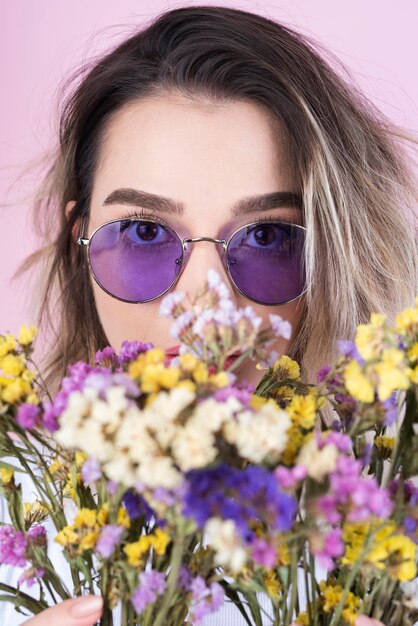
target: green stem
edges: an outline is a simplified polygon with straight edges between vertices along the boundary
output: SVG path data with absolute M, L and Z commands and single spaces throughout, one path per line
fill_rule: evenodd
M 154 621 L 153 626 L 163 626 L 168 610 L 169 610 L 173 595 L 176 589 L 176 585 L 177 581 L 183 553 L 183 538 L 179 537 L 174 544 L 171 562 L 171 569 L 168 578 L 167 591 L 166 591 L 162 605 Z

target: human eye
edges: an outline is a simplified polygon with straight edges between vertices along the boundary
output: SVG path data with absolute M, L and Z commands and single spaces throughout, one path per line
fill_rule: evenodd
M 120 222 L 120 231 L 127 243 L 140 245 L 163 244 L 174 239 L 174 234 L 164 222 L 159 218 L 157 219 L 152 215 L 141 211 L 141 213 L 132 213 L 125 216 Z
M 242 242 L 244 244 L 260 250 L 269 250 L 284 253 L 289 252 L 295 239 L 297 228 L 294 224 L 278 220 L 264 221 L 259 220 L 254 224 L 247 226 L 246 234 Z

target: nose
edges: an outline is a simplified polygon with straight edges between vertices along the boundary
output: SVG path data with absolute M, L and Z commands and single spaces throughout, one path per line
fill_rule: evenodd
M 203 284 L 207 277 L 208 270 L 212 269 L 218 272 L 222 279 L 225 283 L 232 301 L 235 302 L 236 295 L 224 265 L 221 259 L 222 249 L 222 240 L 215 240 L 201 237 L 186 241 L 186 249 L 184 259 L 185 266 L 175 287 L 177 291 L 187 292 L 192 296 Z

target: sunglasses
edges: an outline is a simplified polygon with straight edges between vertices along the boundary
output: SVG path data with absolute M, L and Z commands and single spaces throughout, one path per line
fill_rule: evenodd
M 230 235 L 228 239 L 216 239 L 208 237 L 182 238 L 176 231 L 164 224 L 151 219 L 125 218 L 110 221 L 101 225 L 87 238 L 80 236 L 77 240 L 78 244 L 87 248 L 89 267 L 97 284 L 112 297 L 130 303 L 145 303 L 161 297 L 175 285 L 190 258 L 191 244 L 204 241 L 215 243 L 226 271 L 234 287 L 247 298 L 257 303 L 270 306 L 285 304 L 301 296 L 305 291 L 304 248 L 306 228 L 293 223 L 279 220 L 258 221 L 244 225 Z

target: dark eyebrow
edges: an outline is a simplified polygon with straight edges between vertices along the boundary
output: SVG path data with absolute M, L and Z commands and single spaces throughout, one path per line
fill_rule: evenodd
M 121 188 L 113 191 L 105 200 L 103 205 L 121 204 L 139 207 L 147 209 L 158 210 L 167 213 L 181 215 L 184 211 L 184 207 L 181 202 L 162 196 L 130 188 Z M 261 194 L 244 198 L 236 202 L 230 211 L 233 215 L 238 216 L 247 214 L 258 211 L 264 211 L 276 208 L 287 207 L 302 209 L 302 199 L 300 195 L 296 193 L 287 191 L 279 191 L 265 194 Z

